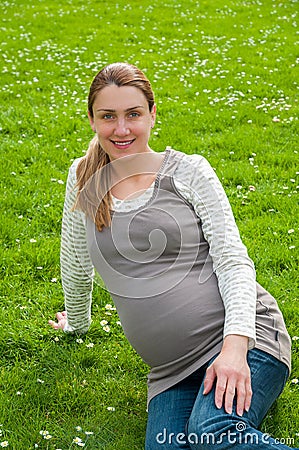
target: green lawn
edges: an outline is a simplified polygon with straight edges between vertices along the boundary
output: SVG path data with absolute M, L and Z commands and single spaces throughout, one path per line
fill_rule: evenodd
M 116 313 L 107 306 L 112 302 L 109 296 L 97 283 L 94 290 L 93 321 L 89 334 L 81 337 L 57 333 L 46 324 L 63 305 L 59 263 L 60 224 L 67 172 L 72 160 L 84 153 L 92 136 L 86 115 L 88 89 L 94 74 L 108 62 L 125 61 L 139 65 L 152 81 L 158 109 L 158 120 L 151 142 L 153 148 L 162 152 L 167 144 L 186 153 L 199 153 L 208 158 L 222 181 L 231 202 L 242 237 L 256 266 L 258 280 L 277 298 L 293 341 L 293 371 L 284 392 L 262 424 L 263 430 L 298 447 L 299 420 L 298 231 L 298 79 L 298 0 L 292 0 L 180 0 L 120 0 L 116 2 L 103 0 L 12 0 L 1 2 L 0 54 L 1 64 L 1 192 L 0 196 L 2 245 L 0 329 L 0 446 L 15 450 L 79 448 L 81 438 L 87 449 L 142 450 L 146 423 L 146 368 L 123 337 Z M 103 319 L 108 321 L 110 332 L 105 331 L 100 323 Z

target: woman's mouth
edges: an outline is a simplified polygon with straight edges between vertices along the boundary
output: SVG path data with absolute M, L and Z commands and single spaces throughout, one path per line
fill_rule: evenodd
M 136 139 L 132 139 L 132 140 L 121 141 L 117 141 L 111 140 L 111 141 L 114 145 L 116 148 L 121 149 L 125 149 L 129 147 L 135 140 Z

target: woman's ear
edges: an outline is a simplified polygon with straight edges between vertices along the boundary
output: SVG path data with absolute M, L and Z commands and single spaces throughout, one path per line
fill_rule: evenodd
M 92 127 L 93 132 L 96 132 L 94 120 L 89 111 L 88 112 L 88 118 L 90 123 L 91 129 Z
M 151 111 L 151 128 L 154 128 L 156 117 L 156 105 L 154 104 Z

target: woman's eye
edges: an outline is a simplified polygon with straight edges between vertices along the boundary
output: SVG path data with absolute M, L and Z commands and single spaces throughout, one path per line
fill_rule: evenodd
M 141 115 L 137 112 L 131 112 L 129 117 L 134 118 L 136 118 L 140 116 Z
M 113 119 L 113 115 L 111 114 L 106 114 L 102 117 L 104 118 L 102 119 L 109 120 Z

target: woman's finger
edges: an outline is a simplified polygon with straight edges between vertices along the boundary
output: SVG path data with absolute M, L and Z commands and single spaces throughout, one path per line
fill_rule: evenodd
M 229 414 L 231 414 L 232 413 L 233 403 L 235 397 L 236 391 L 236 385 L 235 378 L 230 377 L 230 378 L 227 379 L 226 389 L 225 390 L 224 407 L 225 411 Z
M 251 382 L 251 378 L 250 375 L 247 379 L 245 384 L 246 392 L 244 404 L 244 408 L 246 412 L 248 412 L 251 404 L 252 394 Z
M 224 395 L 226 399 L 227 383 L 227 377 L 223 375 L 219 375 L 217 378 L 215 390 L 215 404 L 218 409 L 220 409 L 223 405 L 224 397 Z
M 204 389 L 203 393 L 204 395 L 208 394 L 211 390 L 213 386 L 214 382 L 216 378 L 216 374 L 213 365 L 211 365 L 211 366 L 207 368 L 205 377 L 204 382 Z
M 48 323 L 52 328 L 57 329 L 59 328 L 59 324 L 53 321 L 54 320 L 49 320 Z
M 244 412 L 245 406 L 246 390 L 245 386 L 245 382 L 242 381 L 238 383 L 236 391 L 236 411 L 239 416 L 242 416 Z

